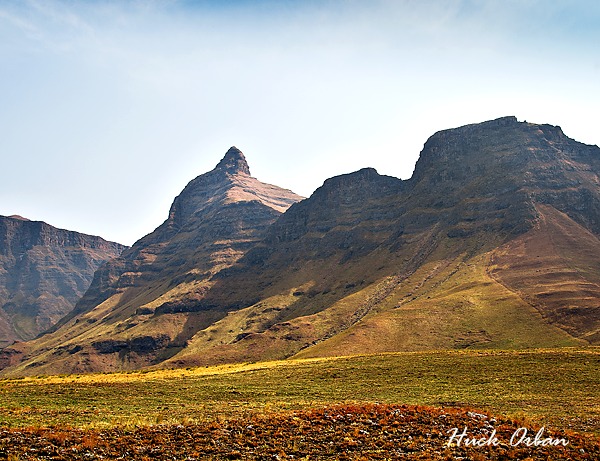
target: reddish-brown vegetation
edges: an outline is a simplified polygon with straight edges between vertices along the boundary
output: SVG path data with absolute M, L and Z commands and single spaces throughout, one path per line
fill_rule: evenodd
M 523 443 L 516 446 L 510 444 L 511 437 L 517 429 L 525 426 L 532 441 L 540 428 L 523 423 L 464 409 L 375 404 L 362 406 L 337 406 L 297 412 L 254 416 L 243 419 L 211 422 L 201 425 L 161 425 L 144 427 L 97 430 L 34 428 L 0 430 L 0 459 L 42 460 L 115 459 L 161 460 L 234 459 L 300 459 L 381 460 L 388 459 L 441 460 L 465 459 L 474 460 L 543 460 L 552 459 L 589 460 L 600 459 L 600 438 L 568 432 L 544 431 L 543 438 L 568 440 L 567 446 L 527 446 Z M 497 446 L 467 447 L 464 443 L 448 446 L 452 428 L 466 429 L 469 437 L 488 439 L 496 429 Z

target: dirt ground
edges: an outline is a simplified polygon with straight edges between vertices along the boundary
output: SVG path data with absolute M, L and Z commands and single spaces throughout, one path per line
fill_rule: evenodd
M 398 459 L 423 460 L 596 460 L 600 459 L 600 438 L 573 433 L 530 427 L 524 422 L 507 420 L 470 410 L 453 408 L 434 408 L 400 405 L 382 405 L 350 406 L 346 405 L 303 411 L 252 417 L 238 420 L 216 421 L 202 425 L 167 425 L 99 430 L 55 428 L 0 429 L 0 459 L 19 460 L 79 460 L 83 459 L 182 460 L 276 460 L 293 459 L 316 460 L 334 459 L 345 460 L 375 460 Z M 483 446 L 471 446 L 475 441 Z

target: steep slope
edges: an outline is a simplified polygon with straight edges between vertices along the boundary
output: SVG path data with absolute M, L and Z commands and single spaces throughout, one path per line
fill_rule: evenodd
M 56 228 L 39 221 L 30 221 L 19 216 L 0 217 L 0 347 L 5 346 L 17 340 L 25 340 L 33 338 L 56 323 L 59 319 L 71 311 L 77 301 L 89 286 L 95 271 L 104 262 L 119 255 L 125 247 L 116 243 L 106 241 L 101 238 Z
M 182 348 L 191 332 L 208 325 L 225 314 L 221 311 L 202 312 L 196 307 L 203 294 L 212 286 L 214 274 L 231 265 L 262 237 L 265 231 L 285 209 L 302 198 L 290 191 L 263 183 L 250 176 L 250 171 L 242 152 L 232 146 L 213 170 L 192 180 L 173 202 L 167 220 L 153 232 L 137 242 L 129 249 L 97 271 L 91 286 L 72 312 L 59 323 L 52 334 L 44 336 L 10 357 L 12 363 L 25 351 L 32 359 L 25 358 L 25 366 L 32 370 L 73 371 L 110 370 L 136 368 L 162 360 Z
M 497 249 L 493 254 L 489 273 L 498 281 L 537 308 L 548 321 L 558 326 L 573 336 L 594 344 L 600 344 L 600 262 L 599 255 L 600 241 L 597 235 L 589 231 L 563 213 L 548 205 L 538 205 L 539 219 L 533 229 Z

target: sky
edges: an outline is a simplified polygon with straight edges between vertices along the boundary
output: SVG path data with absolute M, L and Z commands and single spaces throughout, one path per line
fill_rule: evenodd
M 307 197 L 329 177 L 372 166 L 382 173 L 408 180 L 425 141 L 437 131 L 510 115 L 530 122 L 560 125 L 567 136 L 588 144 L 600 144 L 600 2 L 577 0 L 310 0 L 299 1 L 67 0 L 0 0 L 0 214 L 21 216 L 130 245 L 165 221 L 173 199 L 191 179 L 214 168 L 231 145 L 245 153 L 252 175 Z

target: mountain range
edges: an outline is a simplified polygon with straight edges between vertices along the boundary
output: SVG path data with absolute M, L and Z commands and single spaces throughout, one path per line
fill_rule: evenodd
M 271 359 L 452 348 L 519 348 L 600 344 L 600 148 L 573 141 L 557 126 L 520 122 L 514 116 L 442 131 L 427 139 L 411 178 L 404 180 L 378 174 L 372 167 L 329 179 L 307 199 L 253 178 L 243 154 L 233 146 L 214 170 L 194 178 L 175 200 L 164 224 L 97 270 L 89 289 L 66 316 L 44 335 L 30 341 L 16 343 L 0 352 L 3 376 L 125 370 L 150 366 L 176 367 Z

